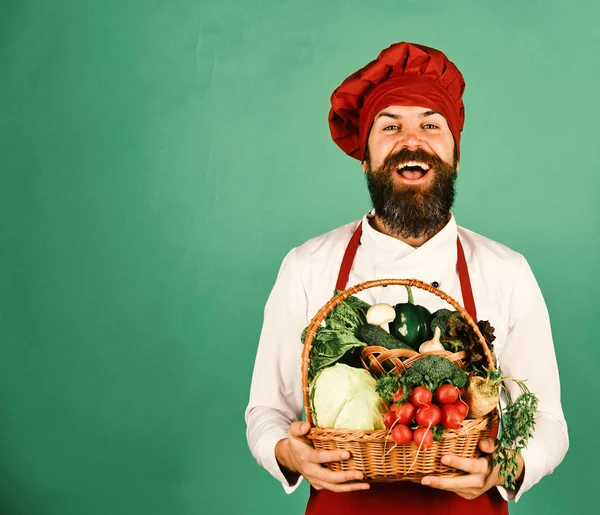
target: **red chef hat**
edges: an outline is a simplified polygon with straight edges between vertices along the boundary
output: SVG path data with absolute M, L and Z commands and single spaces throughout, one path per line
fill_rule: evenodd
M 347 154 L 362 161 L 364 156 L 369 132 L 375 116 L 384 108 L 390 105 L 415 105 L 436 110 L 446 118 L 455 141 L 457 158 L 460 157 L 460 136 L 464 123 L 464 106 L 462 100 L 465 83 L 462 75 L 456 66 L 440 51 L 424 46 L 400 41 L 381 52 L 377 58 L 347 78 L 333 93 L 331 97 L 332 106 L 329 115 L 329 124 L 332 137 L 336 144 Z

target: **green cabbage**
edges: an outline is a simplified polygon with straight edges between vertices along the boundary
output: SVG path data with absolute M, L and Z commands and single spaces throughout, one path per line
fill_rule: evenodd
M 385 429 L 382 418 L 388 409 L 388 403 L 375 392 L 376 381 L 367 370 L 355 368 L 339 363 L 319 372 L 311 384 L 310 395 L 315 425 L 322 428 L 364 430 L 374 430 Z

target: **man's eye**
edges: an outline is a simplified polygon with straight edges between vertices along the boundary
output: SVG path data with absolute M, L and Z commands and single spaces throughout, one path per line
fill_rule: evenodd
M 389 125 L 391 126 L 387 126 L 382 130 L 394 130 L 399 128 L 399 126 L 395 125 Z
M 439 127 L 433 124 L 425 124 L 423 127 L 427 129 L 436 129 Z

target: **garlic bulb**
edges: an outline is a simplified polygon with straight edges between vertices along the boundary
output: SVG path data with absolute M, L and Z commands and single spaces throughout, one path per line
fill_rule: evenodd
M 419 352 L 422 353 L 436 351 L 441 351 L 446 350 L 440 340 L 441 332 L 440 327 L 436 326 L 434 335 L 432 339 L 421 344 L 419 348 Z

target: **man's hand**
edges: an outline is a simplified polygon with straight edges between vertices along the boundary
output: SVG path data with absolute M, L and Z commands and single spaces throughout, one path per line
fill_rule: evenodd
M 468 474 L 450 478 L 435 476 L 427 476 L 422 479 L 421 484 L 440 489 L 451 491 L 468 500 L 474 499 L 489 489 L 501 484 L 498 472 L 499 466 L 492 467 L 492 454 L 497 446 L 496 439 L 486 438 L 479 441 L 479 447 L 482 452 L 489 455 L 478 458 L 464 458 L 449 455 L 442 457 L 442 463 L 463 471 L 467 472 Z M 518 479 L 523 472 L 523 461 L 520 455 L 516 455 L 519 462 L 519 469 L 517 473 Z
M 350 458 L 350 453 L 346 451 L 336 451 L 316 450 L 305 435 L 310 431 L 310 425 L 306 422 L 293 422 L 288 431 L 288 438 L 283 439 L 278 442 L 275 449 L 275 454 L 279 464 L 292 472 L 299 473 L 317 490 L 325 489 L 337 492 L 345 492 L 357 490 L 364 490 L 369 488 L 369 484 L 357 482 L 363 478 L 363 474 L 357 471 L 335 472 L 328 469 L 323 465 L 324 463 L 345 460 Z

